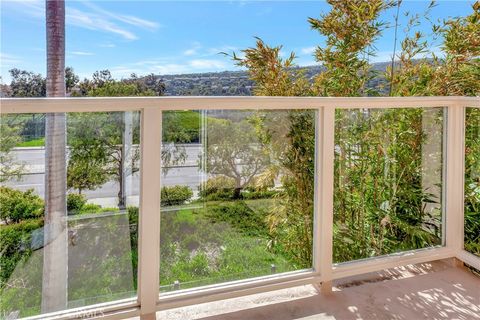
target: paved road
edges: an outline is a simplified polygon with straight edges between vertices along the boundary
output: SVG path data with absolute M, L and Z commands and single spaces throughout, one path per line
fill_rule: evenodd
M 40 148 L 19 148 L 11 152 L 18 162 L 24 163 L 26 174 L 22 176 L 21 181 L 10 181 L 4 184 L 21 190 L 34 189 L 39 196 L 43 197 L 44 193 L 44 171 L 45 151 Z M 196 193 L 200 184 L 205 178 L 205 174 L 198 169 L 198 160 L 201 149 L 201 145 L 197 144 L 184 145 L 187 157 L 185 162 L 177 166 L 168 168 L 168 170 L 162 174 L 162 185 L 166 186 L 181 185 L 187 185 Z M 93 202 L 107 206 L 114 206 L 116 203 L 116 198 L 118 191 L 118 183 L 114 181 L 110 181 L 94 191 L 86 191 L 84 195 Z M 130 178 L 131 187 L 128 192 L 130 204 L 135 205 L 138 203 L 139 188 L 139 174 L 135 173 Z

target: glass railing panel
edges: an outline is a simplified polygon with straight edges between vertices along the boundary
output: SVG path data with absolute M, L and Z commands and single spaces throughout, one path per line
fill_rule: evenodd
M 66 115 L 66 148 L 56 149 L 54 154 L 66 157 L 64 178 L 59 180 L 46 177 L 45 124 L 46 114 L 24 115 L 1 115 L 1 183 L 0 190 L 1 294 L 0 305 L 2 317 L 18 318 L 91 305 L 136 296 L 137 262 L 138 181 L 139 161 L 139 112 L 115 112 L 111 113 L 70 113 Z M 67 191 L 55 195 L 56 201 L 66 201 L 66 211 L 53 214 L 45 198 L 46 185 L 63 182 Z M 57 132 L 59 136 L 65 135 L 64 130 Z
M 465 219 L 464 232 L 464 246 L 466 250 L 480 257 L 480 108 L 466 108 L 465 137 L 465 206 L 464 215 Z
M 302 110 L 285 111 L 239 110 L 170 111 L 164 114 L 162 195 L 160 254 L 160 289 L 162 293 L 203 286 L 278 274 L 286 272 L 312 268 L 312 239 L 315 160 L 315 112 Z
M 336 111 L 335 129 L 334 214 L 333 262 L 338 263 L 380 256 L 405 251 L 442 245 L 442 205 L 443 135 L 444 119 L 443 108 L 425 108 L 401 109 L 342 109 Z

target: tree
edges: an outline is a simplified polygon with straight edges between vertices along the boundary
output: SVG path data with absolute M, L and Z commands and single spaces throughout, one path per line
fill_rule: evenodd
M 74 73 L 74 69 L 71 67 L 67 67 L 65 70 L 65 79 L 66 91 L 67 93 L 71 93 L 72 89 L 77 85 L 79 81 L 79 77 Z
M 113 82 L 114 82 L 113 77 L 112 79 L 111 72 L 107 69 L 105 70 L 95 71 L 93 75 L 92 76 L 92 85 L 95 87 L 102 87 L 106 84 Z
M 478 0 L 472 7 L 473 13 L 464 17 L 458 17 L 445 20 L 439 25 L 432 25 L 432 32 L 436 37 L 443 39 L 442 50 L 445 56 L 441 58 L 430 51 L 431 43 L 425 38 L 425 34 L 415 29 L 422 17 L 416 16 L 410 19 L 406 28 L 406 35 L 401 44 L 401 50 L 396 58 L 398 62 L 396 67 L 387 69 L 385 76 L 392 85 L 392 96 L 419 96 L 437 95 L 441 96 L 456 95 L 476 96 L 480 94 L 480 45 L 479 41 L 480 27 L 480 4 Z M 433 6 L 432 2 L 423 16 L 424 20 Z
M 294 61 L 296 57 L 293 51 L 285 60 L 279 55 L 283 46 L 271 47 L 265 44 L 263 40 L 257 37 L 256 40 L 256 47 L 243 50 L 242 51 L 246 58 L 241 58 L 234 53 L 231 55 L 224 53 L 226 55 L 231 57 L 236 63 L 239 66 L 247 68 L 251 79 L 255 81 L 254 95 L 262 96 L 306 96 L 311 95 L 310 84 L 304 75 L 302 69 L 294 68 Z
M 131 147 L 132 142 L 128 143 L 132 149 L 128 156 L 124 151 L 123 137 L 125 130 L 124 113 L 93 113 L 89 114 L 72 114 L 69 129 L 70 160 L 68 166 L 69 177 L 68 178 L 69 187 L 78 189 L 80 193 L 83 189 L 94 190 L 112 178 L 119 182 L 119 190 L 118 195 L 119 207 L 125 207 L 125 193 L 123 188 L 124 171 L 125 165 L 132 169 L 130 175 L 138 171 L 139 155 L 139 149 L 135 147 Z M 135 121 L 132 120 L 132 141 L 138 144 L 139 140 L 139 130 L 138 113 L 135 113 Z M 89 168 L 90 173 L 82 172 L 82 168 Z
M 38 74 L 24 70 L 20 70 L 16 68 L 9 70 L 12 79 L 10 84 L 11 96 L 14 97 L 42 97 L 46 96 L 46 79 L 41 76 L 41 74 Z
M 37 131 L 37 124 L 44 125 L 44 118 L 40 117 L 40 123 L 38 123 L 39 116 L 32 113 L 32 118 L 28 119 L 26 116 L 10 115 L 3 115 L 0 120 L 1 124 L 0 129 L 0 182 L 15 178 L 20 178 L 23 171 L 24 166 L 12 157 L 11 151 L 18 143 L 22 142 L 22 135 L 31 133 L 33 128 Z M 12 97 L 44 97 L 46 94 L 46 79 L 40 74 L 15 68 L 8 71 L 12 78 L 10 85 L 5 93 Z M 68 88 L 72 88 L 78 82 L 78 78 L 73 72 L 73 68 L 67 67 L 65 71 L 65 80 Z
M 254 125 L 255 133 L 264 153 L 270 156 L 271 161 L 266 169 L 257 176 L 256 182 L 264 186 L 280 176 L 282 181 L 283 191 L 279 200 L 271 210 L 268 218 L 268 222 L 271 235 L 275 243 L 280 243 L 294 262 L 303 267 L 312 267 L 313 240 L 314 168 L 315 132 L 315 113 L 307 110 L 293 110 L 286 112 L 258 112 L 250 119 Z M 257 38 L 256 47 L 243 50 L 245 58 L 240 58 L 235 54 L 231 55 L 237 64 L 248 68 L 250 78 L 256 82 L 254 91 L 256 95 L 276 95 L 280 96 L 299 95 L 309 95 L 313 94 L 312 87 L 304 75 L 302 70 L 295 67 L 294 63 L 295 55 L 292 53 L 287 60 L 283 60 L 280 53 L 281 47 L 271 47 L 265 44 L 262 40 Z
M 443 116 L 441 110 L 393 109 L 376 112 L 372 110 L 337 110 L 335 124 L 334 261 L 339 262 L 439 244 L 441 228 L 440 190 L 437 185 L 425 181 L 425 169 L 437 177 L 442 169 L 427 168 L 441 163 L 441 142 L 431 134 L 441 130 Z M 382 93 L 368 86 L 373 77 L 385 77 L 390 85 L 391 95 L 478 95 L 480 91 L 479 54 L 480 2 L 474 3 L 472 15 L 445 20 L 441 25 L 433 25 L 433 32 L 443 40 L 444 58 L 439 58 L 429 51 L 431 46 L 420 32 L 414 30 L 422 15 L 413 16 L 408 23 L 397 62 L 382 75 L 372 72 L 368 57 L 375 54 L 374 41 L 387 25 L 379 20 L 382 12 L 396 4 L 388 1 L 340 1 L 330 0 L 331 10 L 317 19 L 309 18 L 309 24 L 326 38 L 326 44 L 317 48 L 315 58 L 326 70 L 315 76 L 313 86 L 303 85 L 299 93 L 326 96 L 354 96 L 377 95 Z M 313 171 L 313 161 L 297 161 L 288 165 L 289 153 L 314 148 L 313 126 L 298 126 L 311 121 L 289 122 L 291 140 L 275 141 L 275 136 L 283 136 L 278 132 L 283 132 L 281 116 L 260 112 L 255 115 L 256 126 L 260 139 L 279 161 L 280 167 L 265 171 L 270 177 L 290 171 L 297 180 L 294 184 L 283 184 L 286 194 L 282 209 L 271 215 L 270 227 L 290 252 L 301 252 L 301 244 L 308 244 L 306 236 L 296 243 L 290 239 L 299 238 L 302 232 L 290 237 L 284 236 L 296 221 L 309 221 L 311 209 L 301 207 L 301 203 L 312 203 L 313 188 L 302 188 L 302 174 L 309 182 L 304 186 L 312 186 L 313 177 L 305 174 Z M 239 59 L 234 53 L 233 58 L 240 65 L 248 68 L 250 76 L 256 83 L 255 94 L 266 95 L 300 95 L 293 87 L 298 83 L 293 58 L 287 63 L 280 60 L 279 47 L 269 47 L 257 39 L 257 47 L 242 50 L 246 58 Z M 472 237 L 479 228 L 476 222 L 478 203 L 476 173 L 466 185 L 468 204 L 466 233 L 470 238 L 469 248 L 478 248 L 478 238 Z M 476 158 L 471 151 L 476 145 L 470 141 L 467 160 L 472 168 L 467 170 L 475 171 Z M 477 134 L 478 120 L 470 114 L 467 118 L 470 133 Z M 295 205 L 296 193 L 306 197 Z M 309 262 L 308 252 L 297 261 Z M 295 147 L 293 137 L 303 137 Z M 427 18 L 433 3 L 428 6 L 424 17 Z
M 311 27 L 326 38 L 326 47 L 318 46 L 315 52 L 316 61 L 322 63 L 326 70 L 318 75 L 315 79 L 315 89 L 318 96 L 357 96 L 366 95 L 370 93 L 366 85 L 368 80 L 372 77 L 368 57 L 372 55 L 371 48 L 375 39 L 380 35 L 385 24 L 378 21 L 380 14 L 386 9 L 393 5 L 393 3 L 377 0 L 366 1 L 362 0 L 343 1 L 339 0 L 327 0 L 332 9 L 327 13 L 322 15 L 320 19 L 312 18 L 307 19 Z
M 0 182 L 4 182 L 9 180 L 13 178 L 20 178 L 22 172 L 24 167 L 22 163 L 18 163 L 11 153 L 12 149 L 17 146 L 17 144 L 22 141 L 19 134 L 20 130 L 20 127 L 15 118 L 10 117 L 3 114 L 0 118 Z
M 465 249 L 473 253 L 480 257 L 480 155 L 480 109 L 476 108 L 468 108 L 466 114 L 466 131 L 465 136 L 466 140 L 465 151 Z
M 85 190 L 94 190 L 108 181 L 111 176 L 108 169 L 109 163 L 108 150 L 104 145 L 103 135 L 99 135 L 99 129 L 112 124 L 107 114 L 94 114 L 76 113 L 71 115 L 68 131 L 68 135 L 69 139 L 68 143 L 70 148 L 68 168 L 67 169 L 67 188 L 77 189 L 80 194 Z
M 42 286 L 42 313 L 64 310 L 67 306 L 68 263 L 67 265 L 68 254 L 66 216 L 67 215 L 66 204 L 66 113 L 47 113 L 46 118 L 45 169 L 45 202 L 44 251 Z M 48 97 L 65 97 L 65 0 L 50 1 L 46 0 L 47 65 L 47 71 L 46 92 Z
M 165 89 L 165 83 L 158 77 L 153 74 L 153 73 L 142 77 L 138 77 L 134 72 L 129 79 L 122 80 L 123 82 L 136 84 L 139 89 L 139 91 L 144 92 L 153 92 L 153 95 L 160 96 L 164 95 Z
M 215 175 L 222 175 L 234 179 L 235 183 L 233 198 L 238 200 L 241 196 L 241 190 L 252 183 L 252 179 L 264 170 L 268 164 L 268 156 L 260 146 L 253 126 L 245 120 L 238 122 L 227 121 L 212 121 L 207 124 L 206 161 L 200 160 L 200 167 L 208 173 Z
M 2 78 L 0 75 L 0 97 L 10 97 L 12 93 L 9 85 L 4 83 Z
M 127 186 L 127 178 L 139 170 L 139 150 L 137 146 L 140 140 L 138 114 L 130 112 L 118 113 L 71 114 L 70 137 L 70 159 L 68 167 L 69 176 L 68 181 L 69 188 L 74 188 L 80 191 L 85 189 L 94 190 L 113 177 L 119 184 L 118 205 L 122 209 L 126 206 Z M 162 81 L 146 77 L 147 81 L 134 75 L 129 79 L 118 81 L 113 79 L 109 70 L 101 70 L 94 73 L 91 81 L 85 79 L 80 85 L 80 95 L 97 97 L 120 96 L 153 96 L 157 94 L 163 94 L 164 87 Z M 166 153 L 162 153 L 164 160 L 171 159 Z M 84 168 L 89 168 L 89 173 L 84 172 Z

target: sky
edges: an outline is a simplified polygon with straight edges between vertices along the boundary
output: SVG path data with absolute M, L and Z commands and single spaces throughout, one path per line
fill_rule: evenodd
M 238 51 L 255 45 L 254 35 L 260 37 L 269 45 L 282 45 L 285 57 L 294 50 L 299 65 L 316 65 L 313 55 L 315 46 L 324 45 L 325 40 L 317 31 L 311 30 L 306 18 L 319 16 L 328 12 L 330 7 L 325 1 L 125 1 L 66 0 L 66 66 L 72 66 L 80 78 L 89 77 L 97 70 L 109 69 L 115 78 L 127 77 L 134 72 L 140 75 L 152 73 L 159 74 L 174 74 L 239 70 L 229 58 L 218 53 Z M 18 68 L 46 75 L 45 48 L 45 0 L 0 0 L 0 26 L 1 30 L 0 53 L 0 66 L 3 83 L 10 83 L 9 69 Z M 431 21 L 470 14 L 473 1 L 438 1 L 429 16 Z M 388 61 L 391 57 L 393 46 L 393 27 L 384 31 L 375 44 L 378 53 L 371 61 Z M 424 12 L 430 1 L 403 1 L 401 8 L 400 23 L 400 40 L 404 35 L 403 30 L 408 19 L 403 13 L 408 11 L 412 14 Z M 382 14 L 381 20 L 393 24 L 394 8 Z M 422 23 L 417 29 L 429 34 L 432 24 Z

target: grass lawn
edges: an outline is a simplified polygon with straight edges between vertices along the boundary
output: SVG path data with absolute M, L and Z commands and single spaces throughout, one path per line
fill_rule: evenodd
M 285 257 L 280 253 L 269 249 L 269 239 L 263 227 L 257 221 L 267 212 L 254 212 L 249 209 L 250 205 L 240 204 L 233 201 L 227 201 L 222 203 L 207 203 L 203 209 L 189 209 L 167 212 L 162 216 L 161 229 L 161 270 L 160 277 L 161 291 L 168 291 L 174 289 L 173 283 L 178 280 L 181 289 L 272 274 L 272 265 L 274 265 L 275 273 L 296 270 L 295 266 Z M 233 214 L 228 214 L 231 209 Z
M 17 147 L 43 147 L 45 144 L 45 138 L 41 138 L 32 140 L 26 141 L 24 141 L 18 144 L 17 143 Z
M 244 201 L 216 201 L 206 202 L 201 206 L 194 207 L 187 205 L 177 210 L 165 211 L 161 215 L 160 264 L 160 291 L 165 292 L 180 289 L 184 289 L 296 270 L 298 266 L 287 257 L 280 248 L 273 245 L 269 236 L 265 218 L 274 199 L 259 199 Z M 69 307 L 81 307 L 87 304 L 104 302 L 134 296 L 137 287 L 136 276 L 138 265 L 138 208 L 129 208 L 128 215 L 113 209 L 87 204 L 85 208 L 69 219 L 68 267 L 69 273 L 68 285 Z M 10 261 L 15 264 L 13 273 L 3 275 L 5 283 L 0 292 L 2 296 L 0 307 L 4 312 L 19 310 L 22 317 L 40 314 L 42 267 L 43 251 L 41 246 L 32 250 L 31 244 L 43 238 L 42 227 L 34 230 L 26 229 L 19 230 L 19 236 L 11 239 L 19 258 L 3 257 L 5 263 Z M 81 216 L 88 213 L 100 213 L 104 211 L 116 211 L 113 215 L 93 215 Z M 179 282 L 178 287 L 173 284 Z

